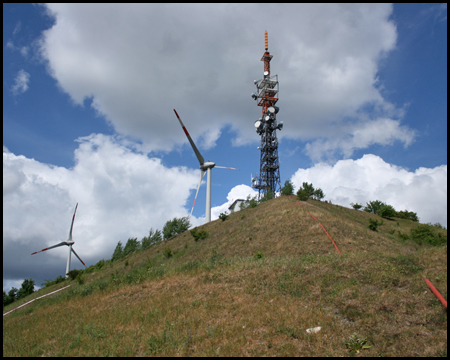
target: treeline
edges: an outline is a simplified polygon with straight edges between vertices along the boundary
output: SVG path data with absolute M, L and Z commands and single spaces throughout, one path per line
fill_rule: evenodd
M 13 287 L 11 289 L 7 294 L 4 290 L 3 292 L 3 307 L 30 294 L 34 293 L 34 284 L 35 284 L 34 280 L 30 279 L 25 279 L 22 284 L 20 289 Z
M 387 219 L 396 217 L 397 218 L 407 219 L 411 220 L 415 222 L 419 222 L 419 217 L 418 219 L 417 213 L 410 211 L 404 210 L 400 211 L 396 211 L 394 207 L 383 202 L 378 200 L 374 200 L 376 201 L 371 201 L 367 203 L 363 210 L 370 213 L 376 214 L 382 217 Z M 350 205 L 356 210 L 362 209 L 362 205 L 357 203 L 355 204 L 351 203 Z

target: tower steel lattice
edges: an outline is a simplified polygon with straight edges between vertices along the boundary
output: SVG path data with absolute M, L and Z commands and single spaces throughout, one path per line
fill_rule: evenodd
M 276 115 L 280 109 L 275 105 L 278 100 L 278 94 L 279 88 L 277 75 L 270 76 L 270 62 L 273 56 L 268 52 L 268 34 L 265 30 L 265 51 L 261 59 L 264 63 L 264 75 L 263 79 L 254 81 L 257 89 L 256 93 L 252 93 L 252 98 L 258 101 L 258 106 L 262 106 L 262 117 L 255 121 L 255 126 L 257 134 L 261 136 L 260 155 L 260 172 L 254 176 L 252 175 L 252 187 L 258 190 L 259 194 L 258 198 L 261 198 L 261 194 L 265 195 L 269 189 L 274 195 L 281 190 L 280 172 L 279 168 L 280 166 L 278 154 L 278 143 L 276 130 L 281 130 L 283 126 L 283 121 L 277 122 Z

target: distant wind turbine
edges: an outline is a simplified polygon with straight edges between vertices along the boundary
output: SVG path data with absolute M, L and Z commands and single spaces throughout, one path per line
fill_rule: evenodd
M 73 252 L 77 258 L 81 261 L 82 264 L 86 267 L 85 263 L 84 263 L 72 247 L 74 243 L 72 239 L 72 233 L 75 216 L 78 204 L 79 203 L 77 203 L 73 216 L 73 217 L 70 229 L 68 240 L 55 245 L 33 253 L 31 255 L 51 249 L 65 245 L 69 247 L 69 251 L 68 256 L 66 270 L 66 277 L 68 277 L 67 273 L 70 271 L 71 257 L 71 253 Z
M 198 159 L 200 164 L 201 174 L 200 179 L 194 201 L 189 218 L 189 221 L 192 214 L 201 183 L 206 172 L 207 174 L 207 180 L 206 201 L 206 205 L 205 222 L 207 223 L 211 221 L 211 169 L 215 167 L 228 169 L 239 170 L 239 169 L 228 167 L 216 166 L 214 162 L 205 162 L 203 156 L 201 155 L 193 141 L 175 109 L 174 111 L 196 155 Z

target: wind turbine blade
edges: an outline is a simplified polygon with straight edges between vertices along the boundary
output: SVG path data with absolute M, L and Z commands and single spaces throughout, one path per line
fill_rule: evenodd
M 41 252 L 54 248 L 65 245 L 69 246 L 68 245 L 66 242 L 62 242 L 60 243 L 55 245 L 44 249 L 33 253 L 30 255 L 33 255 L 37 253 Z
M 204 172 L 202 169 L 200 179 L 197 189 L 197 190 L 194 201 L 189 218 L 189 222 L 195 205 L 196 200 L 199 190 L 202 180 L 205 174 L 205 170 Z
M 186 128 L 182 122 L 178 114 L 175 109 L 173 109 L 180 123 L 180 124 L 184 131 L 195 153 L 201 165 L 205 162 L 204 159 L 198 150 L 192 139 L 189 134 Z
M 85 264 L 78 255 L 73 248 L 72 246 L 72 251 L 75 255 L 81 262 L 86 268 L 87 266 Z
M 78 204 L 77 202 L 76 206 L 73 216 L 73 217 L 71 225 L 69 235 L 69 239 L 67 239 L 71 241 L 72 239 L 72 233 L 73 225 L 74 221 L 77 208 Z
M 230 167 L 216 166 L 214 167 L 217 168 L 223 168 L 227 169 L 240 170 L 240 169 Z

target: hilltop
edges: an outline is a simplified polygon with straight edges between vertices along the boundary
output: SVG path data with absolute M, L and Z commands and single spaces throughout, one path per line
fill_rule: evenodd
M 368 228 L 369 219 L 382 220 L 376 215 L 314 200 L 297 201 L 295 197 L 283 196 L 231 214 L 225 221 L 217 220 L 199 227 L 210 235 L 196 242 L 189 231 L 84 276 L 84 284 L 68 280 L 41 290 L 14 304 L 12 308 L 39 296 L 71 284 L 70 288 L 32 303 L 4 317 L 3 324 L 3 356 L 263 356 L 344 356 L 350 354 L 345 342 L 354 334 L 371 348 L 358 349 L 356 340 L 351 348 L 359 351 L 358 356 L 447 356 L 447 313 L 422 279 L 427 276 L 447 300 L 447 246 L 432 246 L 402 239 L 398 233 L 408 233 L 419 225 L 409 220 L 399 219 L 386 220 L 374 232 Z M 322 327 L 317 334 L 306 334 L 306 328 Z M 340 255 L 320 225 L 325 228 L 340 250 Z M 435 229 L 444 236 L 448 236 L 446 229 Z

